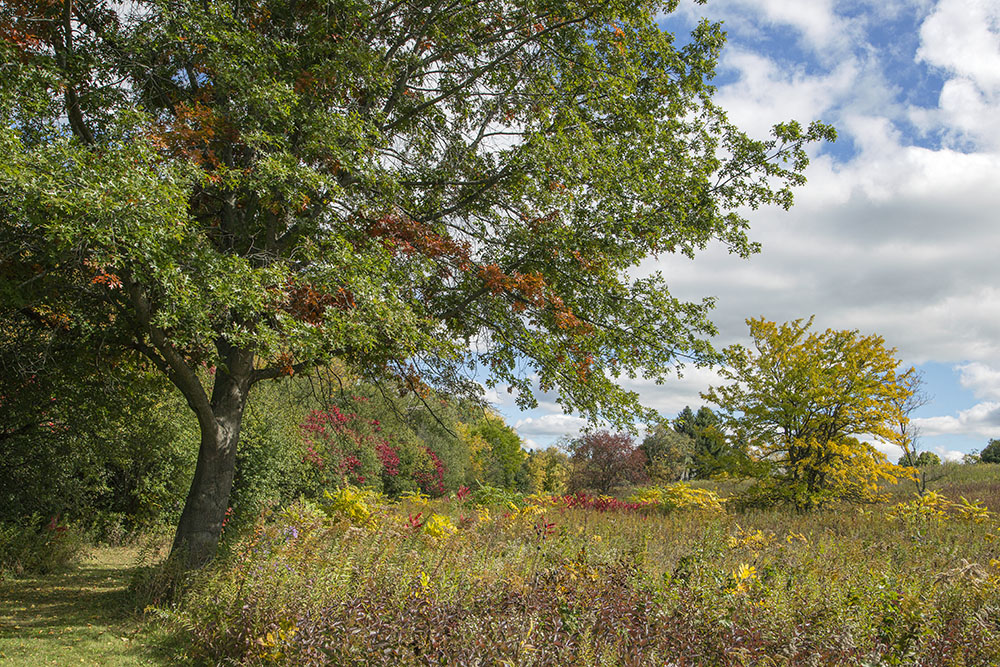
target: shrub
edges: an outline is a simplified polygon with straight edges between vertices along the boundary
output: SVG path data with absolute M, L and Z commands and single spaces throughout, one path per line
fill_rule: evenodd
M 605 495 L 596 496 L 587 494 L 583 492 L 577 492 L 576 494 L 566 495 L 559 499 L 560 503 L 566 507 L 600 512 L 619 511 L 636 511 L 642 507 L 641 503 L 629 501 L 623 501 L 614 497 Z
M 39 387 L 30 395 L 45 406 L 36 417 L 40 423 L 4 438 L 0 471 L 0 521 L 20 523 L 36 512 L 48 517 L 59 514 L 75 525 L 114 540 L 140 529 L 177 520 L 182 497 L 188 486 L 197 450 L 193 420 L 178 400 L 163 383 L 125 364 L 113 373 L 101 374 L 92 369 L 80 369 L 81 377 L 65 384 L 39 378 Z M 19 415 L 3 401 L 4 382 L 0 380 L 0 411 L 7 420 L 26 419 L 32 415 Z M 132 385 L 124 391 L 124 382 Z
M 37 513 L 23 523 L 10 523 L 0 524 L 0 580 L 7 574 L 18 576 L 29 574 L 45 574 L 66 569 L 77 563 L 83 554 L 85 543 L 82 532 L 78 529 L 60 522 L 58 515 L 46 520 Z
M 921 495 L 917 495 L 913 500 L 896 504 L 888 511 L 887 516 L 911 526 L 918 523 L 940 522 L 955 518 L 973 523 L 982 523 L 988 521 L 993 514 L 981 503 L 968 501 L 963 495 L 957 502 L 949 499 L 940 493 L 931 491 Z
M 523 463 L 518 477 L 520 490 L 531 493 L 542 493 L 563 494 L 567 492 L 570 473 L 570 463 L 568 455 L 563 451 L 555 447 L 550 446 L 544 450 L 533 450 L 528 453 Z
M 497 415 L 489 413 L 476 423 L 462 429 L 462 440 L 468 443 L 471 452 L 470 471 L 477 475 L 476 479 L 468 479 L 469 482 L 479 481 L 504 488 L 514 488 L 517 481 L 517 475 L 526 457 L 520 438 L 515 430 L 509 426 Z
M 385 497 L 369 489 L 362 489 L 352 486 L 347 486 L 332 492 L 324 492 L 327 503 L 322 507 L 328 516 L 345 518 L 355 525 L 363 525 L 369 521 L 375 508 L 384 501 Z M 308 503 L 299 503 L 292 508 L 311 507 Z
M 414 478 L 422 491 L 432 496 L 440 496 L 444 494 L 446 490 L 444 478 L 446 469 L 444 464 L 435 451 L 428 447 L 424 447 L 425 459 L 423 464 L 414 474 Z
M 468 502 L 474 506 L 481 506 L 489 508 L 515 508 L 521 506 L 524 500 L 524 496 L 519 492 L 507 489 L 482 484 L 470 492 Z
M 308 410 L 300 404 L 304 397 L 297 395 L 296 386 L 261 382 L 252 389 L 253 395 L 243 419 L 232 493 L 230 499 L 233 520 L 237 529 L 244 523 L 252 523 L 263 507 L 270 505 L 283 506 L 302 495 L 318 494 L 311 464 L 304 459 L 305 447 L 298 427 Z
M 395 497 L 409 491 L 421 490 L 436 497 L 445 493 L 448 467 L 436 451 L 420 440 L 406 424 L 388 425 L 385 421 L 389 408 L 363 395 L 355 395 L 309 413 L 299 427 L 304 444 L 303 454 L 311 470 L 311 496 L 319 498 L 324 490 L 331 490 L 347 484 L 369 487 Z
M 685 483 L 676 483 L 663 486 L 642 488 L 635 491 L 628 499 L 632 502 L 652 506 L 664 512 L 671 512 L 681 510 L 701 510 L 711 512 L 723 512 L 723 501 L 715 492 L 706 489 L 694 488 Z

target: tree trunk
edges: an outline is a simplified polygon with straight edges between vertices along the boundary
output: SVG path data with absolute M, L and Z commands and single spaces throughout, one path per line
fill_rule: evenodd
M 197 410 L 201 434 L 200 448 L 193 480 L 179 522 L 170 554 L 171 558 L 178 558 L 186 569 L 200 568 L 215 556 L 227 510 L 234 476 L 236 456 L 243 414 L 246 406 L 253 370 L 253 353 L 229 348 L 222 354 L 225 364 L 216 370 L 209 410 Z

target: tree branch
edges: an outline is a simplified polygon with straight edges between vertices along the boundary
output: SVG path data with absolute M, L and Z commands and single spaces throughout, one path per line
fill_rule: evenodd
M 67 113 L 71 128 L 76 136 L 87 145 L 93 145 L 95 141 L 94 137 L 84 120 L 80 106 L 78 93 L 73 85 L 69 82 L 70 76 L 68 58 L 73 55 L 72 27 L 73 5 L 73 0 L 65 0 L 62 22 L 63 34 L 63 42 L 61 47 L 54 44 L 60 68 L 67 80 L 64 96 Z
M 144 354 L 165 373 L 170 381 L 181 391 L 196 414 L 203 427 L 214 424 L 214 414 L 209 398 L 196 373 L 187 363 L 173 345 L 168 341 L 164 332 L 152 323 L 152 310 L 148 299 L 138 284 L 129 276 L 124 276 L 123 282 L 137 317 L 140 327 L 149 338 L 157 354 L 151 354 L 152 350 L 140 339 L 132 342 L 136 349 Z

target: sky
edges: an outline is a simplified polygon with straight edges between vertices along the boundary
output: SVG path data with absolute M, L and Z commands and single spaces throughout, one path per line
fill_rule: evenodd
M 692 300 L 715 296 L 716 348 L 747 341 L 746 318 L 762 316 L 778 322 L 815 315 L 815 328 L 854 329 L 883 336 L 905 365 L 920 369 L 930 401 L 915 414 L 920 448 L 954 460 L 1000 436 L 1000 0 L 711 0 L 705 5 L 683 0 L 678 12 L 660 20 L 665 29 L 686 35 L 701 16 L 722 23 L 729 37 L 714 82 L 717 101 L 750 136 L 766 137 L 775 122 L 820 119 L 838 128 L 838 142 L 812 148 L 807 185 L 797 190 L 794 208 L 748 211 L 752 239 L 760 242 L 764 250 L 747 261 L 727 254 L 721 246 L 709 248 L 693 260 L 673 255 L 647 261 L 640 269 L 662 271 L 674 296 Z M 498 408 L 532 448 L 578 433 L 584 420 L 564 413 L 550 396 L 541 395 L 538 409 L 520 413 L 502 392 L 494 395 Z M 702 406 L 699 393 L 718 380 L 712 371 L 688 368 L 683 377 L 661 385 L 624 381 L 647 404 L 670 418 L 687 405 Z M 894 461 L 899 449 L 879 446 Z

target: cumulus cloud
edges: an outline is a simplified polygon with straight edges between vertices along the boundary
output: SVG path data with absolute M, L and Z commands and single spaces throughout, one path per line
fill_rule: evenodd
M 897 462 L 903 455 L 902 448 L 892 444 L 877 442 L 870 443 L 874 448 L 884 454 L 889 461 L 893 463 Z M 964 455 L 963 452 L 942 446 L 936 446 L 927 450 L 935 453 L 940 457 L 942 461 L 961 461 Z
M 913 419 L 913 424 L 919 428 L 921 435 L 927 436 L 944 435 L 973 435 L 989 438 L 1000 436 L 1000 402 L 986 401 L 977 404 L 968 409 L 960 411 L 956 416 L 939 416 Z
M 1000 6 L 992 0 L 941 0 L 923 23 L 920 30 L 921 45 L 917 53 L 918 59 L 949 70 L 973 83 L 982 90 L 992 92 L 1000 89 L 1000 10 Z
M 484 396 L 487 401 L 496 407 L 502 412 L 516 412 L 516 403 L 519 393 L 507 385 L 499 385 L 493 388 L 483 387 Z M 536 410 L 553 413 L 562 413 L 562 407 L 558 400 L 559 396 L 557 391 L 542 391 L 539 386 L 537 375 L 533 374 L 527 376 L 533 386 L 532 390 L 537 406 Z
M 653 380 L 635 379 L 621 379 L 620 384 L 626 389 L 637 392 L 642 398 L 645 405 L 656 410 L 664 417 L 669 419 L 677 415 L 684 407 L 689 406 L 696 410 L 706 402 L 699 396 L 701 392 L 707 391 L 710 386 L 724 384 L 723 380 L 714 369 L 708 368 L 686 367 L 683 371 L 683 379 L 669 378 L 662 384 L 656 384 Z
M 948 136 L 953 142 L 972 141 L 983 147 L 1000 148 L 1000 118 L 997 113 L 997 107 L 1000 102 L 1000 5 L 990 0 L 941 0 L 923 23 L 920 30 L 921 44 L 917 54 L 919 60 L 946 71 L 950 77 L 941 90 L 937 113 L 926 114 L 919 119 L 925 122 L 935 120 L 949 126 Z
M 737 3 L 752 11 L 759 11 L 772 23 L 791 26 L 802 34 L 806 43 L 813 46 L 818 50 L 828 49 L 836 44 L 845 45 L 844 41 L 850 32 L 847 28 L 847 21 L 834 12 L 834 4 L 832 0 L 813 0 L 809 2 L 798 0 L 742 0 Z
M 1000 266 L 994 258 L 1000 244 L 1000 189 L 1000 153 L 919 144 L 920 138 L 904 130 L 914 112 L 893 78 L 897 73 L 879 50 L 860 40 L 849 57 L 827 68 L 813 62 L 790 68 L 777 62 L 752 41 L 741 43 L 738 30 L 724 62 L 739 74 L 736 81 L 720 88 L 718 98 L 738 125 L 759 130 L 788 117 L 832 119 L 855 152 L 846 162 L 824 155 L 814 159 L 808 171 L 809 184 L 797 193 L 797 205 L 789 212 L 766 210 L 748 212 L 752 237 L 763 244 L 763 252 L 747 263 L 715 247 L 694 261 L 668 257 L 646 268 L 663 270 L 675 295 L 694 300 L 709 294 L 718 297 L 716 320 L 725 343 L 744 336 L 744 318 L 761 314 L 777 321 L 817 314 L 817 326 L 880 332 L 910 362 L 1000 361 Z M 937 46 L 946 30 L 937 28 L 926 33 L 919 59 L 915 49 L 909 56 L 913 68 L 924 62 L 952 63 L 957 73 L 983 87 L 1000 75 L 1000 67 L 960 66 L 960 58 Z M 728 2 L 724 14 L 741 13 L 743 21 L 754 23 L 753 6 L 769 18 L 757 21 L 758 29 L 774 19 L 775 3 Z M 939 113 L 931 123 L 937 130 L 960 131 L 959 122 Z M 934 24 L 934 16 L 953 13 L 952 3 L 943 2 L 921 22 Z M 856 20 L 874 24 L 874 4 Z M 1000 120 L 1000 101 L 990 101 L 990 116 Z M 889 15 L 901 11 L 901 3 L 890 3 Z
M 959 451 L 938 446 L 932 449 L 944 461 L 961 461 L 965 453 Z
M 544 449 L 544 447 L 534 440 L 530 438 L 523 438 L 523 443 L 524 447 L 530 451 L 541 449 Z
M 812 0 L 805 2 L 798 0 L 730 0 L 705 7 L 691 2 L 682 6 L 682 10 L 691 19 L 696 19 L 707 13 L 711 19 L 723 21 L 727 29 L 737 33 L 751 32 L 762 24 L 785 31 L 788 39 L 796 41 L 800 47 L 819 57 L 828 58 L 847 47 L 852 33 L 851 20 L 836 13 L 834 0 Z
M 886 456 L 889 461 L 894 463 L 899 460 L 903 453 L 902 448 L 894 445 L 877 441 L 868 443 L 877 450 Z
M 961 386 L 972 391 L 977 398 L 1000 400 L 1000 370 L 986 364 L 975 362 L 959 365 L 956 369 L 960 374 L 960 382 Z
M 854 58 L 842 59 L 833 70 L 819 74 L 807 73 L 804 68 L 783 66 L 762 54 L 737 46 L 725 51 L 720 66 L 738 76 L 736 82 L 725 86 L 720 90 L 716 100 L 739 126 L 754 136 L 767 136 L 775 123 L 790 119 L 814 119 L 826 114 L 853 88 L 859 75 L 859 65 Z M 781 100 L 780 115 L 775 113 L 777 100 Z
M 537 417 L 529 417 L 520 419 L 515 423 L 514 427 L 522 438 L 537 440 L 548 437 L 568 435 L 572 437 L 578 434 L 587 424 L 586 419 L 566 414 L 547 414 Z

